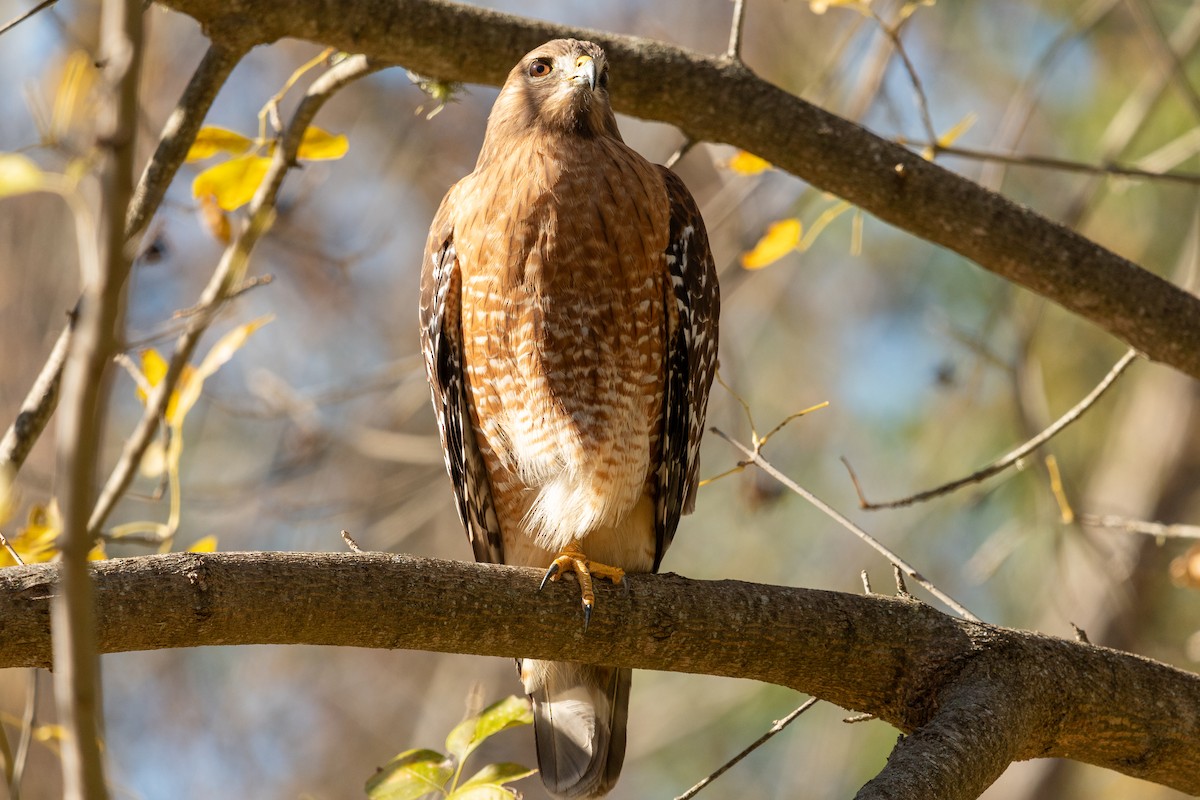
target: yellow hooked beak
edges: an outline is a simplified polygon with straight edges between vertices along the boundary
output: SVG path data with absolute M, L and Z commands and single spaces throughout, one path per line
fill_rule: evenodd
M 578 58 L 575 63 L 575 71 L 570 77 L 571 82 L 580 83 L 586 82 L 590 90 L 594 90 L 597 82 L 597 75 L 596 66 L 594 60 L 591 56 L 583 55 Z

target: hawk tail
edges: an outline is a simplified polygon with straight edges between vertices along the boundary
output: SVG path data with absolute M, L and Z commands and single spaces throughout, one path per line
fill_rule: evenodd
M 544 785 L 555 797 L 573 800 L 603 797 L 612 787 L 620 773 L 624 757 L 631 670 L 569 663 L 525 660 L 521 667 L 522 679 L 533 704 L 534 727 L 539 767 Z

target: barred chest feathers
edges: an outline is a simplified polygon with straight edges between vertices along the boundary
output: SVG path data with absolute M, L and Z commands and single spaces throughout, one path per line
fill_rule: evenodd
M 462 220 L 473 228 L 460 241 L 479 243 L 478 252 L 459 252 L 463 270 L 463 336 L 468 372 L 481 448 L 505 472 L 493 487 L 502 517 L 519 518 L 541 547 L 553 551 L 599 527 L 616 526 L 633 508 L 645 490 L 660 423 L 664 366 L 663 340 L 668 222 L 665 214 L 630 226 L 630 220 L 668 207 L 662 181 L 619 141 L 595 138 L 588 146 L 567 148 L 576 158 L 592 156 L 604 170 L 584 169 L 554 153 L 514 151 L 473 176 L 469 191 L 494 192 L 501 186 L 517 187 L 512 196 L 472 206 L 504 209 L 491 218 Z M 656 232 L 653 238 L 635 235 L 645 229 Z

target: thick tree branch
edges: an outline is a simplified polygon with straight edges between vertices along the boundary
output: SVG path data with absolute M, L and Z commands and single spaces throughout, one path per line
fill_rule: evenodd
M 1068 229 L 760 79 L 739 61 L 696 53 L 647 39 L 565 27 L 438 0 L 364 0 L 332 5 L 315 0 L 280 4 L 259 0 L 226 3 L 219 0 L 162 0 L 162 4 L 197 18 L 207 29 L 221 30 L 238 21 L 244 34 L 265 43 L 288 35 L 367 54 L 446 80 L 500 84 L 518 56 L 549 38 L 571 35 L 593 39 L 606 46 L 613 63 L 614 106 L 624 113 L 675 124 L 691 139 L 727 143 L 752 151 L 819 188 L 838 195 L 891 224 L 957 252 L 989 270 L 1047 298 L 1100 326 L 1147 356 L 1200 379 L 1200 299 Z
M 672 575 L 633 575 L 628 590 L 599 585 L 597 612 L 584 633 L 576 593 L 568 585 L 537 592 L 540 570 L 376 554 L 180 553 L 95 563 L 97 638 L 102 652 L 235 644 L 315 644 L 534 657 L 748 678 L 788 686 L 854 710 L 872 713 L 909 734 L 885 776 L 901 785 L 936 786 L 939 798 L 974 797 L 1010 760 L 1057 756 L 1093 764 L 1200 794 L 1200 677 L 1144 658 L 1091 645 L 955 619 L 914 601 L 726 581 L 703 582 Z M 0 570 L 0 667 L 47 666 L 50 658 L 48 607 L 55 590 L 53 565 Z M 925 740 L 954 746 L 940 751 L 939 776 L 929 773 Z M 972 775 L 968 792 L 951 787 L 954 770 Z

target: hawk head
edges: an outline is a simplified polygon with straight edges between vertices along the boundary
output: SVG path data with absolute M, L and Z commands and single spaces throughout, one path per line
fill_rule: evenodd
M 537 129 L 545 133 L 590 136 L 603 135 L 621 139 L 609 101 L 608 88 L 609 67 L 604 51 L 594 43 L 569 39 L 548 41 L 524 56 L 511 71 L 489 117 L 487 138 L 502 135 L 517 134 Z

